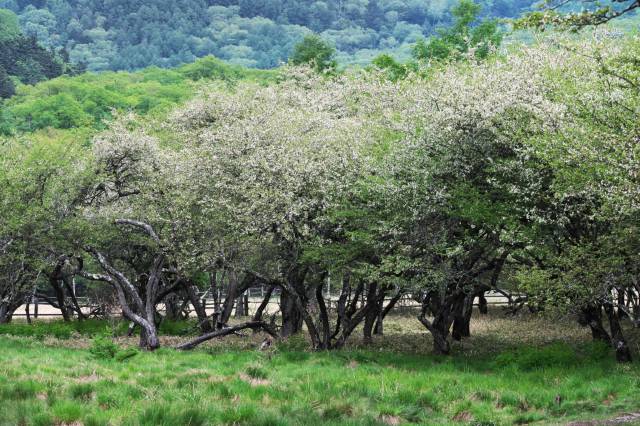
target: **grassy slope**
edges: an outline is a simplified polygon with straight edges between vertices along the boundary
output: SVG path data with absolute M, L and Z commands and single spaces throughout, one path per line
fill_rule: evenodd
M 584 343 L 573 345 L 554 343 L 544 346 L 523 346 L 496 354 L 460 353 L 447 359 L 427 355 L 356 349 L 330 353 L 306 353 L 298 341 L 282 344 L 271 354 L 219 345 L 191 353 L 179 353 L 167 348 L 154 353 L 141 353 L 124 361 L 95 359 L 88 350 L 45 346 L 39 339 L 3 336 L 0 343 L 0 424 L 70 424 L 76 420 L 85 425 L 276 424 L 383 424 L 414 423 L 439 425 L 460 423 L 489 425 L 522 423 L 559 424 L 574 418 L 590 419 L 614 415 L 623 411 L 640 409 L 640 365 L 617 366 L 608 352 Z M 560 406 L 555 402 L 558 395 L 563 398 Z

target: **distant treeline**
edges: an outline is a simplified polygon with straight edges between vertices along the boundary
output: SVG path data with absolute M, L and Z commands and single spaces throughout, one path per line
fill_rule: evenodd
M 382 51 L 393 52 L 402 57 L 409 57 L 411 45 L 421 38 L 435 33 L 437 28 L 448 25 L 452 22 L 451 9 L 456 0 L 324 0 L 144 0 L 133 2 L 125 0 L 0 0 L 0 8 L 10 9 L 19 15 L 20 24 L 26 35 L 35 37 L 47 47 L 68 49 L 72 63 L 86 64 L 89 70 L 133 70 L 153 65 L 167 67 L 192 62 L 197 58 L 212 55 L 247 67 L 272 68 L 287 60 L 296 44 L 308 33 L 316 32 L 337 47 L 339 62 L 367 63 Z M 515 17 L 531 7 L 534 0 L 479 0 L 484 17 Z
M 41 81 L 54 78 L 66 73 L 72 73 L 77 71 L 66 64 L 68 57 L 63 50 L 56 52 L 42 48 L 34 37 L 26 36 L 20 31 L 17 18 L 12 12 L 5 10 L 0 10 L 0 98 L 9 98 L 15 93 L 15 86 L 16 80 L 26 84 L 34 84 Z

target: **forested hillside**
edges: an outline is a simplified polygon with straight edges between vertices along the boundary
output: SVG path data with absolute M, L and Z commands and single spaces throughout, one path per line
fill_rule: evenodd
M 223 88 L 235 85 L 239 80 L 249 80 L 264 83 L 276 77 L 276 72 L 268 70 L 253 70 L 227 64 L 220 60 L 212 57 L 206 57 L 174 69 L 161 69 L 154 67 L 135 72 L 116 72 L 86 73 L 75 76 L 64 76 L 34 85 L 22 85 L 18 87 L 15 95 L 0 105 L 0 136 L 35 131 L 46 128 L 61 129 L 83 128 L 91 131 L 104 127 L 106 121 L 112 117 L 113 111 L 129 111 L 144 115 L 154 115 L 193 97 L 202 87 L 216 82 Z
M 86 64 L 89 70 L 131 70 L 153 65 L 168 67 L 194 61 L 198 57 L 213 55 L 239 65 L 263 68 L 275 67 L 288 58 L 295 44 L 310 32 L 320 33 L 323 38 L 334 44 L 338 51 L 338 61 L 342 63 L 366 63 L 382 51 L 393 52 L 400 57 L 408 57 L 410 45 L 420 38 L 434 33 L 437 28 L 451 24 L 451 9 L 455 4 L 455 0 L 324 0 L 144 0 L 135 2 L 124 0 L 0 0 L 0 7 L 19 13 L 21 26 L 27 35 L 35 37 L 47 47 L 64 47 L 69 51 L 72 62 Z M 516 16 L 533 5 L 534 0 L 482 0 L 481 4 L 483 16 L 502 17 Z
M 10 11 L 0 9 L 0 99 L 11 97 L 15 92 L 16 83 L 32 84 L 59 76 L 65 73 L 74 73 L 76 70 L 65 62 L 66 56 L 63 50 L 56 52 L 48 50 L 39 45 L 35 38 L 25 36 L 20 29 L 17 16 Z

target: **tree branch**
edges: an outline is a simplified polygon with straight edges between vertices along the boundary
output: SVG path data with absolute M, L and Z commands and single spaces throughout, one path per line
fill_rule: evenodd
M 140 229 L 152 238 L 156 243 L 161 244 L 161 241 L 151 225 L 143 222 L 130 219 L 118 219 L 114 222 L 118 225 L 126 225 L 138 228 Z
M 176 347 L 179 350 L 190 350 L 207 341 L 218 337 L 222 337 L 227 335 L 236 333 L 238 331 L 246 329 L 258 330 L 262 330 L 277 339 L 277 332 L 269 325 L 261 321 L 251 321 L 211 332 L 203 335 L 191 341 Z

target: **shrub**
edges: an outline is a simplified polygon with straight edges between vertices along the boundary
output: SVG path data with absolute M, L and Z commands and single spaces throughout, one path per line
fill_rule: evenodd
M 94 357 L 98 359 L 113 359 L 117 354 L 119 349 L 117 345 L 108 337 L 104 336 L 98 336 L 93 339 L 92 344 L 89 350 Z
M 192 320 L 188 321 L 173 321 L 164 319 L 161 323 L 159 327 L 159 333 L 164 335 L 179 336 L 193 335 L 197 333 L 196 321 Z

